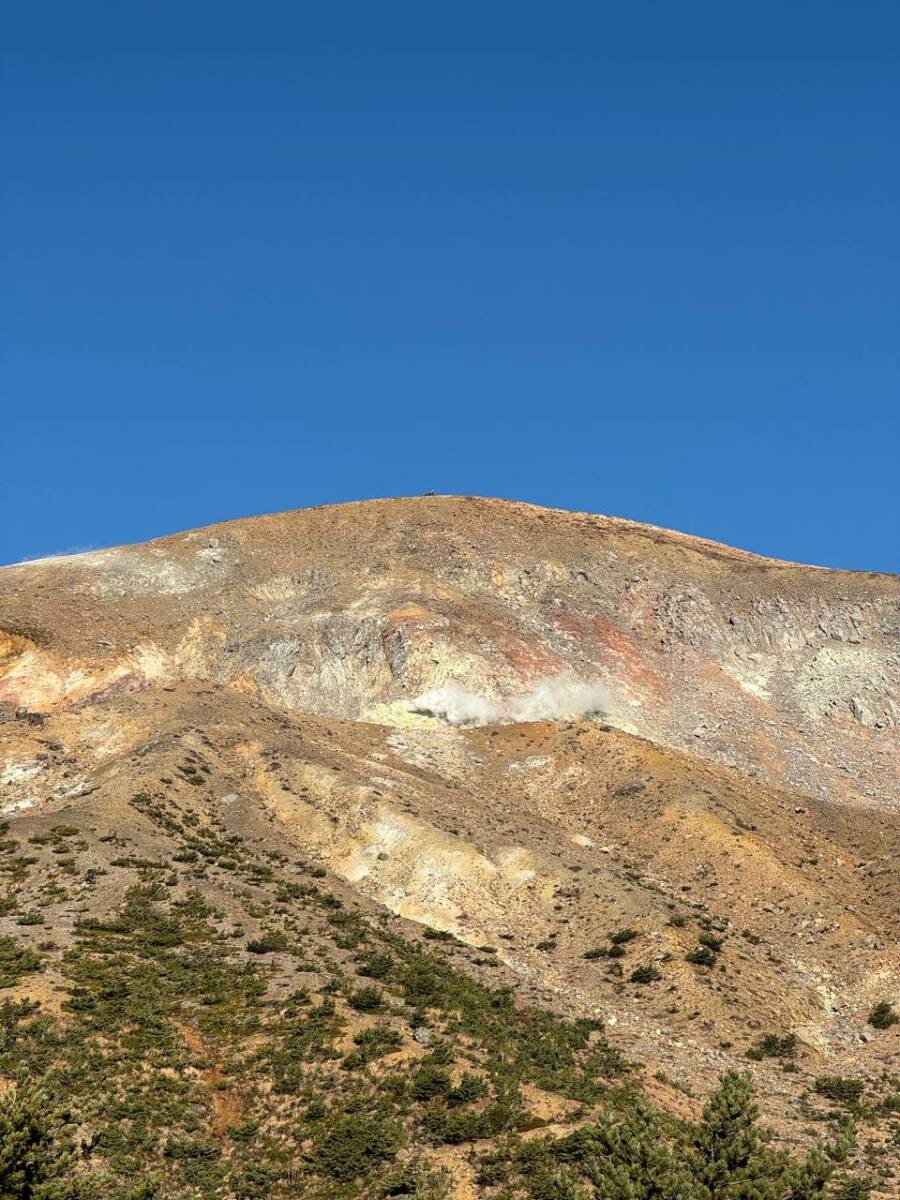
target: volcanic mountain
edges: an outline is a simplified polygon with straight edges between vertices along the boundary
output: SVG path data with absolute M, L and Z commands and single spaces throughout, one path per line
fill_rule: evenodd
M 327 1135 L 295 1126 L 330 1060 L 381 1038 L 385 1047 L 357 1068 L 384 1090 L 392 1061 L 420 1072 L 439 1035 L 463 1058 L 446 1068 L 457 1091 L 466 1072 L 503 1097 L 475 1035 L 426 997 L 413 1000 L 367 964 L 419 952 L 472 987 L 512 998 L 516 1020 L 591 1023 L 662 1112 L 690 1118 L 722 1070 L 751 1066 L 761 1107 L 785 1146 L 806 1147 L 816 1122 L 867 1121 L 868 1173 L 889 1194 L 900 1072 L 900 943 L 900 578 L 788 564 L 633 522 L 493 500 L 434 496 L 317 508 L 226 523 L 137 545 L 30 562 L 0 569 L 0 804 L 8 820 L 3 919 L 10 1003 L 35 1005 L 70 1031 L 100 1009 L 124 1039 L 149 1013 L 128 1010 L 142 946 L 153 942 L 165 896 L 176 915 L 202 908 L 218 957 L 258 976 L 264 1018 L 232 1044 L 209 1018 L 226 983 L 160 1001 L 185 1058 L 162 1065 L 190 1082 L 213 1169 L 197 1184 L 178 1155 L 189 1136 L 173 1117 L 145 1161 L 181 1164 L 160 1196 L 256 1195 L 233 1181 L 235 1130 L 269 1138 L 266 1195 L 393 1195 L 327 1164 Z M 487 1138 L 579 1129 L 595 1100 L 577 1086 L 552 1087 L 533 1065 L 518 1073 L 516 1118 L 456 1139 L 400 1122 L 388 1169 L 421 1152 L 427 1171 L 448 1171 L 454 1196 L 501 1195 L 482 1162 Z M 319 994 L 340 1028 L 304 1076 L 229 1084 L 284 1037 L 288 1001 Z M 119 1183 L 149 1121 L 105 1107 L 96 1155 Z M 147 1085 L 145 1067 L 159 1048 L 142 1043 L 139 1068 L 109 1084 L 120 1106 Z M 493 1111 L 472 1083 L 471 1114 Z M 120 980 L 98 979 L 115 950 Z M 41 1018 L 23 1013 L 18 1021 L 33 1039 Z M 114 1021 L 106 991 L 126 991 Z M 455 1112 L 437 1092 L 428 1111 Z M 345 1088 L 351 1067 L 326 1087 Z M 352 1122 L 352 1103 L 333 1118 Z M 91 1132 L 90 1105 L 78 1117 Z

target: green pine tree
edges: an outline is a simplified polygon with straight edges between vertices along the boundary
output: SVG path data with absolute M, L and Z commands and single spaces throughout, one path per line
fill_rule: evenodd
M 39 1200 L 48 1194 L 48 1185 L 64 1176 L 73 1161 L 73 1152 L 64 1135 L 68 1114 L 57 1106 L 47 1094 L 37 1089 L 20 1087 L 0 1097 L 0 1200 Z
M 731 1071 L 723 1075 L 719 1087 L 705 1106 L 692 1150 L 696 1178 L 709 1200 L 817 1200 L 823 1196 L 834 1166 L 825 1153 L 817 1148 L 800 1160 L 768 1148 L 769 1133 L 757 1124 L 758 1110 L 753 1099 L 753 1084 L 749 1074 Z
M 764 1145 L 765 1137 L 757 1125 L 758 1110 L 753 1100 L 753 1084 L 749 1074 L 732 1071 L 722 1075 L 720 1086 L 705 1105 L 695 1144 L 695 1158 L 698 1180 L 713 1197 L 730 1197 L 732 1192 L 725 1190 L 752 1174 L 751 1167 Z
M 657 1112 L 642 1098 L 636 1098 L 625 1111 L 605 1119 L 592 1129 L 582 1169 L 596 1189 L 596 1196 L 605 1200 L 703 1200 L 703 1194 L 695 1185 L 688 1162 Z

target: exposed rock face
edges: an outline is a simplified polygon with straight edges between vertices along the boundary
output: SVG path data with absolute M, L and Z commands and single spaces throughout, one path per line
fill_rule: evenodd
M 76 817 L 107 909 L 125 896 L 129 862 L 173 862 L 170 830 L 151 822 L 135 794 L 212 823 L 229 845 L 250 841 L 285 863 L 299 857 L 382 917 L 432 928 L 473 952 L 490 946 L 489 978 L 513 981 L 519 995 L 581 1015 L 601 1015 L 629 1050 L 693 1086 L 743 1057 L 762 1031 L 798 1034 L 811 1067 L 855 1074 L 900 1070 L 900 1025 L 871 1038 L 864 1025 L 872 1005 L 900 994 L 900 579 L 785 564 L 628 522 L 494 501 L 435 497 L 324 508 L 242 521 L 133 546 L 0 569 L 0 807 L 23 841 Z M 21 884 L 28 903 L 39 904 L 61 953 L 71 942 L 77 911 L 31 878 Z M 228 906 L 244 885 L 216 862 L 190 878 Z M 766 1097 L 782 1115 L 794 1110 L 804 1084 L 779 1071 L 764 1081 Z M 712 965 L 689 957 L 704 936 L 723 951 Z M 641 970 L 657 983 L 642 992 Z
M 816 793 L 892 804 L 900 791 L 900 583 L 895 577 L 831 571 L 781 563 L 629 522 L 476 499 L 432 497 L 322 508 L 236 522 L 141 545 L 35 562 L 0 570 L 0 699 L 48 710 L 184 679 L 204 680 L 251 694 L 280 708 L 403 725 L 413 697 L 451 682 L 494 702 L 563 673 L 609 689 L 609 719 L 623 729 Z

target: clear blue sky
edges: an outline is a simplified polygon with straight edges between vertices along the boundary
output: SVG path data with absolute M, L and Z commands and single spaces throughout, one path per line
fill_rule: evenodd
M 499 495 L 651 521 L 786 558 L 900 572 L 900 7 L 895 3 L 389 3 L 42 3 L 9 3 L 2 21 L 2 422 L 0 426 L 0 560 L 133 540 L 234 516 L 347 499 L 433 490 Z

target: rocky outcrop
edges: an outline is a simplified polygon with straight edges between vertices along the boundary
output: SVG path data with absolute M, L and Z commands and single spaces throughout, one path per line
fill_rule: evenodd
M 633 523 L 475 499 L 430 497 L 309 510 L 241 521 L 134 546 L 21 565 L 0 570 L 0 699 L 41 708 L 100 701 L 117 691 L 187 679 L 208 680 L 296 711 L 405 724 L 412 698 L 452 683 L 495 704 L 563 673 L 609 690 L 608 719 L 624 729 L 819 794 L 886 803 L 900 795 L 897 717 L 900 710 L 900 583 L 896 578 L 788 565 Z

